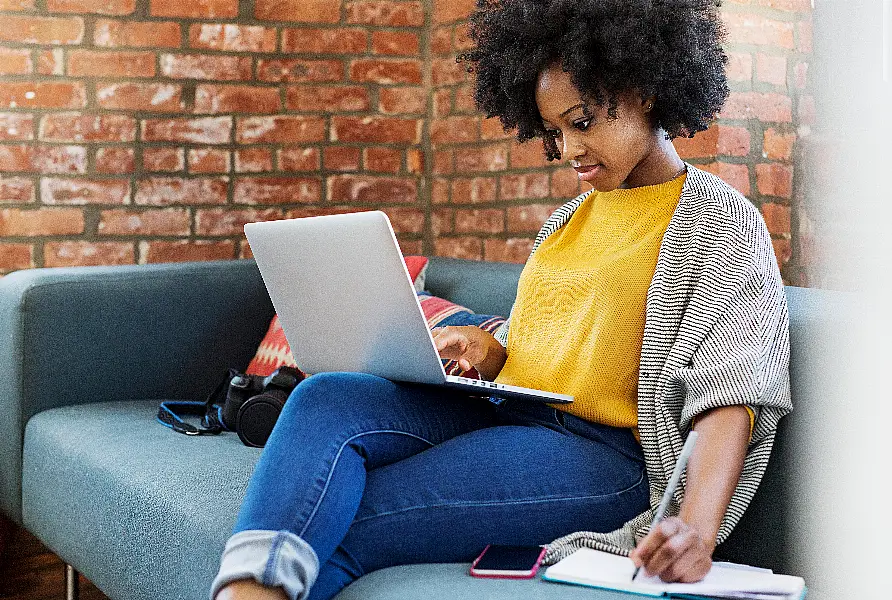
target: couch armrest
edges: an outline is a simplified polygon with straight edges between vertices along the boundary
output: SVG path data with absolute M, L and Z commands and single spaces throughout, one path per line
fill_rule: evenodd
M 228 367 L 246 368 L 273 315 L 273 309 L 254 260 L 240 260 L 127 266 L 52 268 L 17 271 L 0 279 L 0 372 L 6 377 L 0 398 L 0 509 L 14 519 L 21 522 L 21 484 L 22 444 L 25 424 L 35 413 L 59 406 L 126 399 L 203 399 Z

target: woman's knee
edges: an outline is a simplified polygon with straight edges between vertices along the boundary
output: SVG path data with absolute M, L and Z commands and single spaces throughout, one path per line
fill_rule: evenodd
M 384 385 L 389 384 L 386 380 L 367 374 L 334 372 L 316 374 L 306 378 L 293 390 L 286 404 L 284 414 L 309 414 L 319 412 L 343 416 L 362 410 L 363 405 L 368 405 L 370 399 L 382 394 Z

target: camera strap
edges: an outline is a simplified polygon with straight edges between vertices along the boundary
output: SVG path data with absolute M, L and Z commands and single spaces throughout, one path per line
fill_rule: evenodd
M 209 395 L 205 401 L 165 401 L 160 404 L 156 419 L 163 425 L 185 435 L 215 435 L 228 430 L 223 423 L 221 412 L 226 390 L 233 376 L 239 373 L 238 370 L 230 368 L 227 372 L 226 376 Z M 196 426 L 188 422 L 183 417 L 201 417 L 201 426 Z

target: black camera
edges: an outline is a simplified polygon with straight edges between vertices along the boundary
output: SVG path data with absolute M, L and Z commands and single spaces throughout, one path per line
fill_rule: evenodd
M 224 403 L 220 411 L 221 420 L 226 428 L 236 433 L 245 445 L 253 447 L 264 447 L 273 428 L 290 394 L 305 375 L 298 370 L 288 366 L 282 366 L 266 377 L 239 373 L 233 375 L 229 382 Z

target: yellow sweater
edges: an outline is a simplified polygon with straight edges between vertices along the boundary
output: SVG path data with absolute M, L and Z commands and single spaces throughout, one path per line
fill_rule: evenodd
M 507 360 L 496 381 L 574 395 L 574 403 L 559 408 L 587 420 L 618 427 L 637 426 L 637 381 L 644 327 L 646 294 L 653 276 L 661 242 L 680 197 L 685 173 L 669 182 L 651 186 L 590 193 L 566 225 L 546 239 L 529 260 L 522 273 L 508 333 Z

